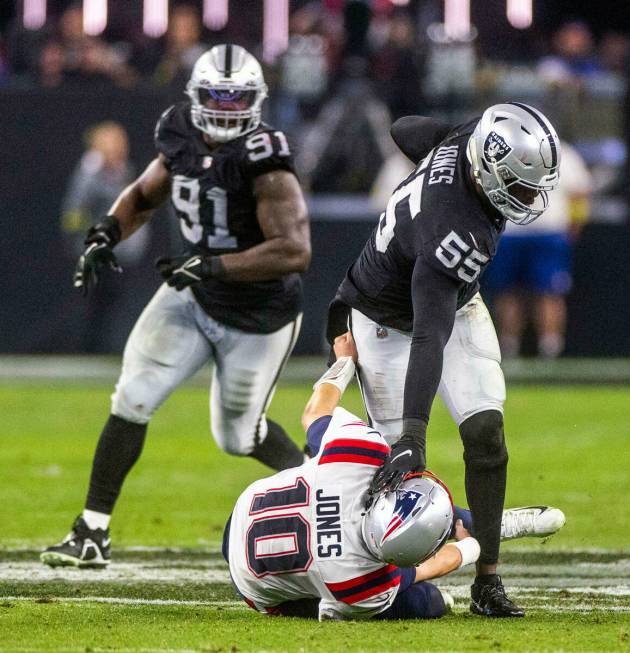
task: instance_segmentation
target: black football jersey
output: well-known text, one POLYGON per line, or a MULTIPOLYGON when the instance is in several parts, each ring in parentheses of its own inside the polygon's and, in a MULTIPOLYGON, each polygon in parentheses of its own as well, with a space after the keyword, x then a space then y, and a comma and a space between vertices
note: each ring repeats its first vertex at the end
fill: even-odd
MULTIPOLYGON (((158 151, 163 155, 172 180, 171 201, 180 223, 186 254, 220 255, 249 249, 265 240, 257 219, 253 183, 257 176, 276 170, 286 170, 295 174, 293 159, 285 134, 263 123, 254 131, 210 149, 203 139, 202 134, 190 121, 190 102, 181 102, 171 107, 162 114, 156 126, 155 141, 158 151)), ((211 279, 191 287, 196 299, 210 316, 223 323, 249 332, 268 333, 277 330, 295 318, 301 309, 302 285, 299 274, 289 274, 277 280, 245 283, 211 279)))
POLYGON ((338 298, 345 304, 359 310, 379 324, 406 331, 412 331, 413 315, 411 280, 416 261, 420 256, 430 266, 459 283, 457 308, 463 307, 478 290, 480 275, 495 254, 499 237, 505 225, 499 213, 483 204, 473 187, 466 152, 467 142, 478 121, 474 120, 454 129, 419 163, 414 171, 398 186, 357 261, 352 265, 339 289, 338 298))

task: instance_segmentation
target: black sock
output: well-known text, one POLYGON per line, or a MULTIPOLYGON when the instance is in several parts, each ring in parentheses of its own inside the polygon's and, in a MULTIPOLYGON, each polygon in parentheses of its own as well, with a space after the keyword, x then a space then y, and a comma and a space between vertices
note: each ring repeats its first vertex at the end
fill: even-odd
POLYGON ((299 466, 304 463, 304 454, 289 437, 283 427, 271 420, 267 419, 268 432, 264 440, 255 447, 250 456, 277 471, 299 466))
POLYGON ((501 523, 506 483, 506 468, 480 469, 472 465, 466 465, 465 483, 466 493, 470 509, 472 513, 475 531, 475 537, 479 542, 482 553, 478 561, 483 564, 496 564, 499 556, 500 536, 501 523))
POLYGON ((501 522, 505 494, 508 456, 504 440, 502 415, 496 411, 486 411, 472 416, 459 427, 464 445, 465 473, 465 486, 467 498, 474 525, 475 537, 481 546, 480 564, 497 564, 499 554, 501 522))
POLYGON ((142 450, 148 425, 132 423, 111 414, 100 436, 94 456, 89 488, 85 508, 91 510, 107 514, 111 514, 126 476, 140 455, 142 450))
POLYGON ((475 579, 475 583, 482 585, 490 584, 493 585, 498 583, 499 577, 497 574, 478 574, 475 579))

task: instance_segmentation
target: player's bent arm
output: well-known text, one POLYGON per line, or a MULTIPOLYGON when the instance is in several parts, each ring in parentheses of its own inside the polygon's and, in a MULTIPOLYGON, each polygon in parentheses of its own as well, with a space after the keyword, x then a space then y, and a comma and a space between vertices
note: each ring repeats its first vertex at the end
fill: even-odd
POLYGON ((414 163, 418 163, 438 144, 445 138, 451 129, 448 124, 437 119, 423 116, 406 116, 397 120, 392 126, 390 131, 392 138, 401 151, 414 163))
POLYGON ((170 174, 164 163, 164 157, 160 153, 147 167, 139 177, 122 191, 110 210, 109 214, 115 216, 118 221, 121 232, 121 239, 127 238, 151 218, 153 210, 162 204, 169 195, 171 184, 170 174))
POLYGON ((312 423, 321 417, 332 414, 337 406, 341 397, 341 391, 333 385, 324 382, 322 385, 318 386, 307 403, 300 420, 306 432, 312 423))
POLYGON ((466 565, 477 561, 480 553, 480 547, 477 541, 473 537, 468 537, 456 543, 449 543, 444 546, 433 556, 416 567, 415 583, 420 582, 441 577, 466 565))
POLYGON ((320 377, 314 386, 314 391, 306 405, 301 419, 303 428, 306 432, 313 422, 323 416, 331 415, 337 406, 344 391, 354 374, 355 370, 355 363, 358 357, 356 346, 351 333, 349 331, 335 338, 333 349, 337 358, 336 363, 320 377))
POLYGON ((265 239, 263 243, 238 253, 221 255, 220 259, 224 269, 222 276, 229 280, 249 282, 272 280, 293 272, 302 272, 307 271, 311 258, 310 229, 306 204, 298 180, 292 173, 281 169, 255 177, 254 186, 254 193, 257 203, 257 218, 265 239))

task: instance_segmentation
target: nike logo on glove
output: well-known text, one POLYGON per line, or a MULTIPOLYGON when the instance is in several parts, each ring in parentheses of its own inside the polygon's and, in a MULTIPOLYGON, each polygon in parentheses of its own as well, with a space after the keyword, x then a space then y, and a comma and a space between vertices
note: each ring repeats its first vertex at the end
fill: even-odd
POLYGON ((191 270, 195 268, 201 264, 201 259, 198 255, 185 261, 183 265, 179 269, 174 270, 173 274, 181 273, 197 281, 201 281, 201 276, 200 276, 191 270))
POLYGON ((411 456, 412 455, 412 451, 411 450, 407 450, 400 453, 390 460, 390 463, 392 463, 397 459, 403 456, 407 455, 411 456))

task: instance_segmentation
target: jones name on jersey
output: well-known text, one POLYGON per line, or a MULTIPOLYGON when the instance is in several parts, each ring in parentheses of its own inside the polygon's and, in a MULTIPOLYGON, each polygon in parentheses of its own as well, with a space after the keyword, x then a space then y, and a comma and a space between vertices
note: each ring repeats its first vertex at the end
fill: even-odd
MULTIPOLYGON (((264 124, 248 134, 217 145, 211 150, 205 142, 199 129, 192 126, 189 101, 171 106, 160 118, 155 129, 155 143, 172 178, 172 203, 178 218, 187 253, 216 255, 241 251, 262 243, 265 239, 258 223, 253 185, 256 177, 277 170, 284 170, 295 173, 292 155, 285 134, 264 124)), ((250 332, 267 333, 277 330, 295 318, 301 309, 302 295, 301 280, 299 274, 291 274, 277 280, 251 283, 238 283, 212 279, 192 287, 196 299, 208 314, 222 323, 250 332)))
MULTIPOLYGON (((366 547, 361 534, 361 526, 367 489, 377 468, 383 463, 389 448, 382 436, 343 408, 336 408, 333 415, 320 418, 326 427, 318 454, 302 466, 280 472, 272 477, 257 481, 244 491, 236 503, 229 528, 229 562, 232 579, 249 605, 262 612, 273 613, 273 607, 285 602, 311 598, 319 599, 319 618, 369 618, 385 610, 393 603, 401 584, 401 569, 376 559, 366 547)), ((316 421, 310 428, 319 428, 316 421)))
MULTIPOLYGON (((466 152, 467 143, 478 121, 474 120, 453 130, 420 161, 415 169, 394 191, 380 220, 358 259, 349 270, 339 289, 338 297, 344 304, 356 308, 379 324, 406 331, 412 331, 413 315, 411 277, 418 258, 422 258, 426 264, 459 282, 458 309, 467 303, 479 289, 478 278, 495 253, 498 240, 504 228, 504 220, 497 211, 484 205, 474 189, 466 152)), ((423 134, 423 142, 432 140, 423 134)))

